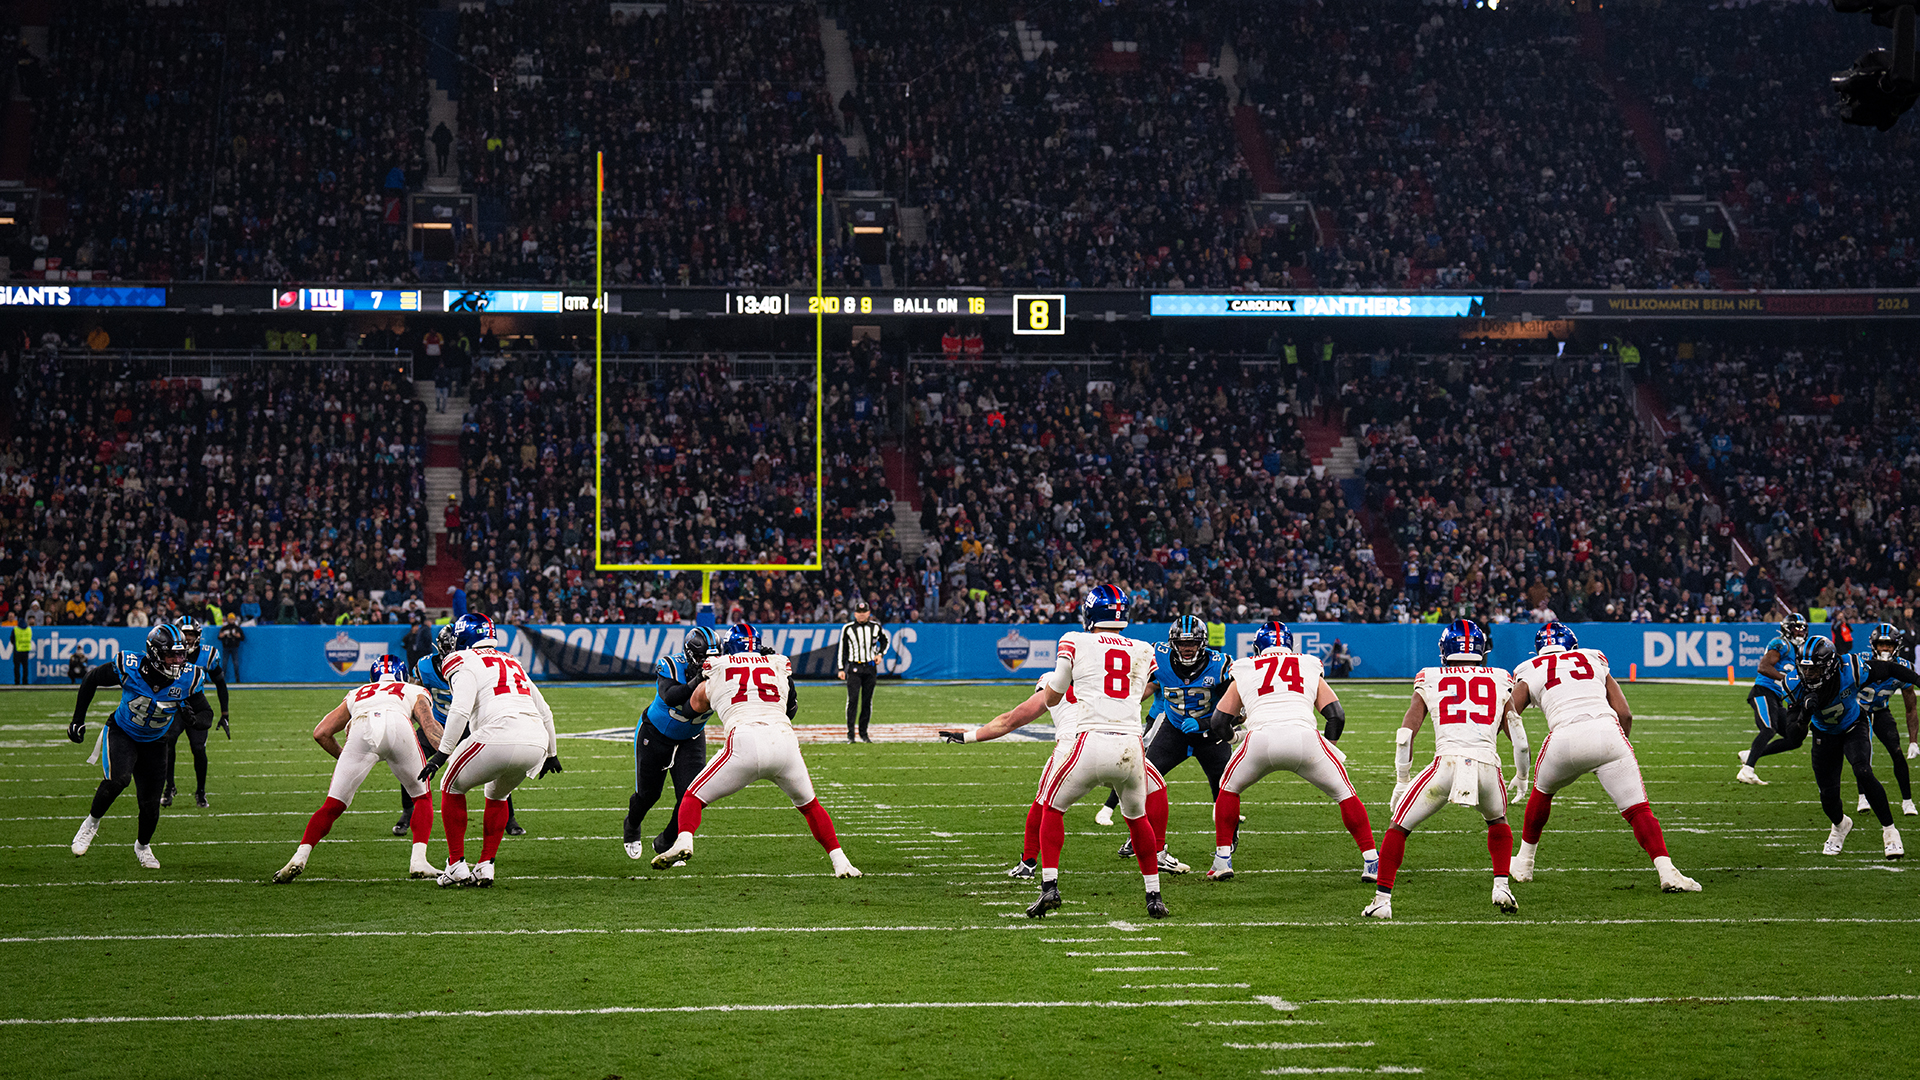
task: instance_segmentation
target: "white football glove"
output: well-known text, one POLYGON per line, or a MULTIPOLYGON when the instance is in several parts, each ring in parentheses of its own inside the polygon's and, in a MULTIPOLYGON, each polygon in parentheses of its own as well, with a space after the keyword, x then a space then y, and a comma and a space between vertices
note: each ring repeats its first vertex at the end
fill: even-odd
POLYGON ((1337 760, 1343 765, 1347 762, 1347 755, 1339 748, 1338 744, 1330 741, 1326 741, 1327 747, 1337 760))
POLYGON ((1914 742, 1910 741, 1907 748, 1906 754, 1906 758, 1910 760, 1920 758, 1920 742, 1914 742))
POLYGON ((1390 797, 1387 809, 1390 818, 1405 796, 1411 785, 1409 780, 1401 779, 1395 786, 1390 797))
POLYGON ((1530 778, 1523 775, 1517 775, 1509 781, 1507 795, 1509 802, 1518 801, 1530 786, 1530 778))

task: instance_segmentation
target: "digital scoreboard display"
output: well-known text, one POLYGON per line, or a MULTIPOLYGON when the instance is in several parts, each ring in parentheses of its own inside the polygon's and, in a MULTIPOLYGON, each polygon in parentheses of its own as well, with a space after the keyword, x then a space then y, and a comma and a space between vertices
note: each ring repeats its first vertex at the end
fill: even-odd
POLYGON ((0 306, 19 307, 165 307, 167 290, 157 287, 125 287, 38 285, 29 286, 0 285, 0 306))
POLYGON ((309 289, 276 290, 273 305, 278 310, 316 311, 323 312, 371 311, 417 312, 422 310, 422 294, 421 290, 309 289))
POLYGON ((559 313, 566 309, 563 292, 555 290, 530 291, 524 290, 446 290, 443 295, 443 310, 450 313, 559 313))
POLYGON ((837 291, 821 295, 780 293, 727 293, 721 314, 755 316, 843 315, 960 317, 991 315, 988 297, 941 293, 874 293, 837 291))
POLYGON ((1484 312, 1483 296, 1438 295, 1389 296, 1385 295, 1355 295, 1155 294, 1150 299, 1150 317, 1431 318, 1477 317, 1484 312))

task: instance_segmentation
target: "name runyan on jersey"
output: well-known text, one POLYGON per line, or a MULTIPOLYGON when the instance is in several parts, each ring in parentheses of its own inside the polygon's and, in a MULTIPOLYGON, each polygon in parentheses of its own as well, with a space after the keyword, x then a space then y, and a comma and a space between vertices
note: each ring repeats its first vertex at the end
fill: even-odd
POLYGON ((1231 678, 1238 689, 1245 712, 1245 725, 1250 731, 1267 726, 1295 724, 1317 729, 1315 705, 1325 673, 1321 661, 1315 656, 1273 649, 1255 656, 1235 660, 1230 667, 1231 678))
POLYGON ((726 731, 730 732, 739 724, 754 724, 791 729, 788 707, 792 692, 792 662, 786 655, 741 654, 707 658, 703 667, 710 704, 726 731))
POLYGON ((1071 691, 1086 710, 1080 730, 1138 736, 1141 728, 1140 705, 1146 684, 1154 678, 1156 670, 1153 646, 1110 631, 1091 632, 1075 631, 1061 636, 1056 657, 1071 664, 1071 691))
POLYGON ((1501 763, 1497 750, 1497 732, 1513 683, 1513 675, 1504 669, 1481 666, 1444 666, 1424 668, 1416 676, 1414 688, 1435 720, 1436 757, 1459 756, 1499 767, 1501 763))
POLYGON ((489 648, 457 651, 443 661, 441 670, 452 694, 439 751, 450 754, 464 733, 473 743, 541 746, 550 757, 557 753, 552 713, 543 696, 516 659, 489 648))
POLYGON ((1513 678, 1527 686, 1530 700, 1541 709, 1550 731, 1575 723, 1594 721, 1618 724, 1618 717, 1609 701, 1606 686, 1611 667, 1600 650, 1580 648, 1536 656, 1515 669, 1513 678))

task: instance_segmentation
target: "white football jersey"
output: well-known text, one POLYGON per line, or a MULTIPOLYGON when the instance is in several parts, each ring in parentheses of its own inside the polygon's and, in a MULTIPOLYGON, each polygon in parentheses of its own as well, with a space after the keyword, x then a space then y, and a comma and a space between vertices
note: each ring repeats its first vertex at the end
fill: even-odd
POLYGON ((428 691, 420 685, 394 680, 369 683, 352 690, 343 702, 348 709, 348 725, 369 717, 395 717, 410 722, 415 701, 428 697, 428 691))
MULTIPOLYGON (((1069 685, 1067 692, 1058 703, 1048 710, 1055 728, 1055 741, 1064 742, 1083 730, 1087 710, 1080 704, 1073 686, 1069 685)), ((1049 690, 1048 683, 1050 676, 1043 676, 1036 681, 1035 691, 1045 692, 1049 690)))
POLYGON ((747 653, 709 657, 703 664, 707 690, 713 710, 728 733, 741 723, 792 729, 787 710, 792 694, 792 662, 787 656, 747 653))
POLYGON ((1546 719, 1549 732, 1570 724, 1592 721, 1618 723, 1618 718, 1607 697, 1606 683, 1610 673, 1610 664, 1599 650, 1581 648, 1536 656, 1515 669, 1514 677, 1528 687, 1530 700, 1540 708, 1546 719))
POLYGON ((1416 676, 1413 691, 1423 699, 1434 723, 1437 756, 1458 756, 1500 767, 1496 735, 1513 683, 1513 675, 1504 669, 1473 665, 1449 665, 1422 669, 1416 676))
POLYGON ((1233 661, 1230 667, 1231 679, 1238 688, 1245 715, 1245 726, 1250 730, 1270 725, 1295 724, 1317 729, 1315 705, 1324 674, 1322 662, 1314 655, 1293 653, 1274 648, 1254 656, 1233 661))
POLYGON ((557 753, 552 713, 543 696, 516 658, 488 647, 457 651, 442 661, 441 671, 451 691, 440 750, 450 754, 463 736, 475 743, 542 746, 550 757, 557 753))
POLYGON ((1085 712, 1080 719, 1079 731, 1137 735, 1141 732, 1141 701, 1145 687, 1157 670, 1153 647, 1111 631, 1073 631, 1062 636, 1057 647, 1057 657, 1072 661, 1070 691, 1085 712))

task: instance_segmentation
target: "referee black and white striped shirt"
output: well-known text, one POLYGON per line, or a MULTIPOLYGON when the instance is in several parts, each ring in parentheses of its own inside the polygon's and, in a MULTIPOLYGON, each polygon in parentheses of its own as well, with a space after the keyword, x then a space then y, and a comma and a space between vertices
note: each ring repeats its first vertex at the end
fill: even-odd
POLYGON ((877 663, 887 648, 889 639, 879 622, 870 619, 866 621, 849 621, 842 626, 839 636, 836 670, 847 670, 853 665, 877 663))

